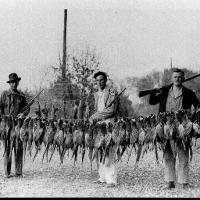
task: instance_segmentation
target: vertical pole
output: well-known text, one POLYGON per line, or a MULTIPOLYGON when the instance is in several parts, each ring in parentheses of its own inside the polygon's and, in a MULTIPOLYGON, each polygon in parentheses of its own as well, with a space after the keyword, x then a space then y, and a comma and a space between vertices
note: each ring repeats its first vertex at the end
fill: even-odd
POLYGON ((63 84, 62 82, 63 88, 63 110, 64 114, 63 112, 63 117, 66 118, 66 100, 65 96, 66 96, 65 92, 66 72, 66 58, 67 52, 66 54, 67 48, 66 49, 67 36, 67 32, 66 34, 67 30, 67 9, 64 9, 64 22, 63 37, 63 56, 62 71, 62 78, 63 84))
POLYGON ((66 69, 67 63, 67 9, 64 9, 64 22, 63 39, 63 57, 62 70, 62 74, 63 90, 63 106, 64 118, 66 118, 66 96, 69 96, 69 97, 71 101, 73 97, 72 93, 72 89, 70 83, 71 83, 69 79, 70 79, 69 74, 70 73, 65 73, 67 72, 65 71, 68 70, 68 66, 67 69, 66 69), (66 95, 66 88, 68 94, 66 95))
POLYGON ((67 50, 66 46, 66 42, 67 38, 66 39, 67 34, 66 31, 67 27, 66 29, 67 25, 67 9, 65 9, 64 12, 64 23, 63 38, 63 57, 62 76, 63 80, 65 80, 66 76, 66 50, 67 50))

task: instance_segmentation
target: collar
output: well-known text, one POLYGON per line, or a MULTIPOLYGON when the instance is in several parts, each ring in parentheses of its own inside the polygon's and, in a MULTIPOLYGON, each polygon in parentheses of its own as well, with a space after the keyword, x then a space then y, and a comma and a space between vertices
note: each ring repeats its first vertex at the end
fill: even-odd
POLYGON ((14 91, 13 92, 10 88, 8 91, 8 95, 16 95, 25 97, 25 95, 18 90, 14 91))
POLYGON ((14 91, 10 89, 8 90, 9 94, 19 94, 19 91, 17 90, 14 91))
POLYGON ((173 98, 177 98, 183 95, 183 87, 182 87, 178 90, 176 94, 174 93, 173 86, 172 86, 169 91, 169 93, 173 98))
POLYGON ((107 85, 106 85, 104 89, 102 90, 100 90, 99 88, 98 93, 102 93, 108 90, 109 89, 107 85))

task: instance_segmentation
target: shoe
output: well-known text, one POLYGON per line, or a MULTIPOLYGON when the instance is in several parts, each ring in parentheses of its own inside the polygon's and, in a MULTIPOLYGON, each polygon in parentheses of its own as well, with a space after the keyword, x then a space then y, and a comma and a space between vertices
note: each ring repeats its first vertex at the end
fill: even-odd
POLYGON ((186 183, 182 184, 182 189, 189 189, 190 187, 189 183, 186 183))
POLYGON ((175 188, 175 186, 174 182, 169 182, 165 188, 163 189, 165 190, 169 190, 175 188))
POLYGON ((19 177, 19 178, 24 176, 21 174, 15 174, 15 177, 19 177))
POLYGON ((96 183, 101 184, 106 183, 102 181, 98 179, 99 180, 97 180, 92 183, 96 183))
POLYGON ((9 175, 4 175, 4 178, 8 178, 12 177, 10 173, 9 175))
POLYGON ((117 186, 117 184, 115 183, 109 183, 109 185, 108 183, 106 187, 108 188, 112 188, 117 186))

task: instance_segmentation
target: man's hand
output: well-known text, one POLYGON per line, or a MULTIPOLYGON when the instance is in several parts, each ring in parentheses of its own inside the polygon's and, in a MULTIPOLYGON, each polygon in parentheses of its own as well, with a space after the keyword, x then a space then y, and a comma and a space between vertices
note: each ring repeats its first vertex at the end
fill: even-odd
POLYGON ((90 124, 93 124, 93 118, 91 116, 89 119, 90 124))
POLYGON ((25 118, 25 115, 22 113, 21 113, 16 116, 19 118, 25 118))
POLYGON ((94 113, 89 119, 89 121, 92 125, 96 119, 96 115, 94 113))
POLYGON ((95 114, 94 114, 89 118, 89 122, 92 124, 93 124, 99 121, 100 119, 99 120, 95 114))

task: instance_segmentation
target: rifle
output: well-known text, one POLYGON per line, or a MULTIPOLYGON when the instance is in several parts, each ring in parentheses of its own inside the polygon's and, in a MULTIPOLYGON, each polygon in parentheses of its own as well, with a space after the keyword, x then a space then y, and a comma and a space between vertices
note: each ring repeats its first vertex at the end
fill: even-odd
MULTIPOLYGON (((166 86, 161 87, 161 88, 152 89, 140 91, 139 92, 138 96, 141 97, 154 93, 159 93, 160 91, 161 90, 169 86, 170 86, 174 85, 172 83, 166 86)), ((195 75, 184 80, 182 81, 185 82, 189 81, 200 76, 200 74, 196 74, 198 75, 195 75)))
MULTIPOLYGON (((35 101, 36 98, 39 97, 39 96, 42 92, 44 89, 42 89, 37 95, 33 97, 25 107, 21 109, 19 113, 25 113, 25 110, 26 112, 35 101)), ((13 115, 15 116, 18 114, 13 115)))
POLYGON ((106 107, 106 109, 112 105, 118 98, 120 95, 121 97, 121 94, 127 89, 125 88, 111 101, 106 107))

